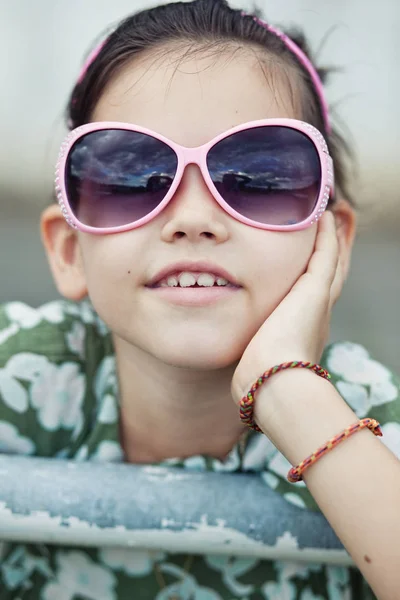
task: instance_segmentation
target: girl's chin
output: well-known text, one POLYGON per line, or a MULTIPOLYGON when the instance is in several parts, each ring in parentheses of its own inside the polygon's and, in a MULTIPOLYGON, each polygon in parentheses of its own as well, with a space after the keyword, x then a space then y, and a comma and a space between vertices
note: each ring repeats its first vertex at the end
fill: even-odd
POLYGON ((218 346, 210 344, 209 345, 199 344, 188 345, 187 343, 183 345, 177 344, 172 347, 168 347, 165 344, 160 353, 159 349, 156 353, 157 358, 164 363, 175 367, 182 368, 200 370, 215 370, 224 369, 237 363, 241 356, 242 352, 233 350, 232 346, 222 345, 218 346))

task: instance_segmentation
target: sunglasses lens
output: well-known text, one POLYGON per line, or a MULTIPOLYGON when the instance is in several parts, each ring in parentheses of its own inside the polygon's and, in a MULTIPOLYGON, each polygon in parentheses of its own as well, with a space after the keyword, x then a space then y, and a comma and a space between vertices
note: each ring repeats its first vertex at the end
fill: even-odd
POLYGON ((157 207, 167 194, 176 174, 178 162, 176 154, 168 145, 157 139, 142 133, 116 129, 108 129, 91 132, 81 138, 72 146, 66 162, 65 177, 67 196, 72 212, 81 223, 96 228, 118 227, 132 223, 146 216, 157 207))
POLYGON ((274 225, 290 225, 302 222, 312 214, 319 197, 321 184, 321 166, 318 152, 313 142, 306 134, 286 126, 261 126, 235 133, 219 142, 209 150, 207 157, 207 163, 210 176, 216 189, 228 205, 241 215, 261 224, 274 225))

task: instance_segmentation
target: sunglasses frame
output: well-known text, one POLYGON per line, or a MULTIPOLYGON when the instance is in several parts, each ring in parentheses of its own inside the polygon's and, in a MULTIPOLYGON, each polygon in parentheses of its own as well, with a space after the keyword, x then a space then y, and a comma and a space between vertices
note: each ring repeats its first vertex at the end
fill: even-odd
POLYGON ((325 139, 315 127, 308 123, 294 119, 284 118, 251 121, 234 127, 220 134, 203 145, 193 148, 181 146, 162 135, 147 128, 123 122, 94 122, 78 127, 71 131, 61 145, 56 170, 55 187, 57 199, 66 222, 73 228, 82 232, 102 235, 127 231, 142 226, 156 217, 170 202, 178 188, 187 165, 196 164, 199 168, 206 184, 211 194, 224 211, 237 220, 250 226, 262 229, 276 231, 295 231, 307 228, 319 220, 326 208, 334 186, 333 163, 325 139), (265 126, 281 126, 299 131, 307 136, 313 143, 318 153, 321 169, 321 182, 319 196, 313 211, 308 218, 296 224, 284 225, 267 225, 245 217, 230 207, 214 186, 207 168, 207 155, 210 149, 222 140, 238 132, 265 126), (165 197, 156 208, 144 217, 131 223, 115 227, 99 228, 86 225, 80 222, 73 213, 70 207, 66 191, 65 174, 67 160, 71 149, 78 140, 89 133, 111 129, 130 131, 145 134, 161 141, 171 148, 177 156, 177 170, 172 184, 165 197))

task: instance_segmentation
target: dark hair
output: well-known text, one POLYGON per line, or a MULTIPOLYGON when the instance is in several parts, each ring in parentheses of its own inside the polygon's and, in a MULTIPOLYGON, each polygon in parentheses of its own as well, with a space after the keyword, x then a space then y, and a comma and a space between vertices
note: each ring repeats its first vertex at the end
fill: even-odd
MULTIPOLYGON (((301 64, 280 38, 257 22, 253 17, 260 15, 258 10, 252 16, 229 7, 226 0, 194 0, 190 2, 176 2, 163 5, 134 14, 123 20, 109 36, 95 59, 90 65, 82 80, 78 82, 72 92, 67 110, 68 123, 74 128, 88 122, 97 103, 110 79, 130 60, 145 51, 162 48, 166 43, 188 42, 206 45, 214 44, 217 51, 231 42, 250 44, 261 49, 271 56, 278 57, 286 65, 295 69, 299 77, 298 86, 301 90, 302 118, 319 129, 326 139, 334 163, 336 187, 345 198, 351 200, 347 168, 347 160, 353 156, 346 140, 333 128, 329 134, 325 126, 319 98, 308 72, 301 64)), ((298 45, 314 64, 309 47, 302 32, 288 32, 289 37, 298 45)), ((329 73, 328 69, 315 67, 321 80, 325 84, 329 73)))

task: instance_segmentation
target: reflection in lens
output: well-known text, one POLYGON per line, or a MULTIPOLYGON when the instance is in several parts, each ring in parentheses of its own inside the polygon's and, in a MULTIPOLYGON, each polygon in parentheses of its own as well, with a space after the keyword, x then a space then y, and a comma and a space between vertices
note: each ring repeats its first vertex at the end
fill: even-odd
POLYGON ((82 224, 97 228, 122 226, 136 221, 144 217, 157 207, 165 197, 175 177, 178 162, 175 152, 167 145, 161 141, 148 135, 137 132, 115 129, 108 129, 89 133, 78 140, 71 149, 67 160, 65 174, 67 194, 72 211, 82 224))
POLYGON ((272 225, 289 225, 298 223, 308 218, 315 208, 319 195, 321 183, 321 167, 318 152, 312 140, 300 131, 284 126, 262 126, 235 133, 219 142, 209 150, 207 157, 207 165, 212 180, 218 192, 231 207, 243 216, 260 223, 272 225))

